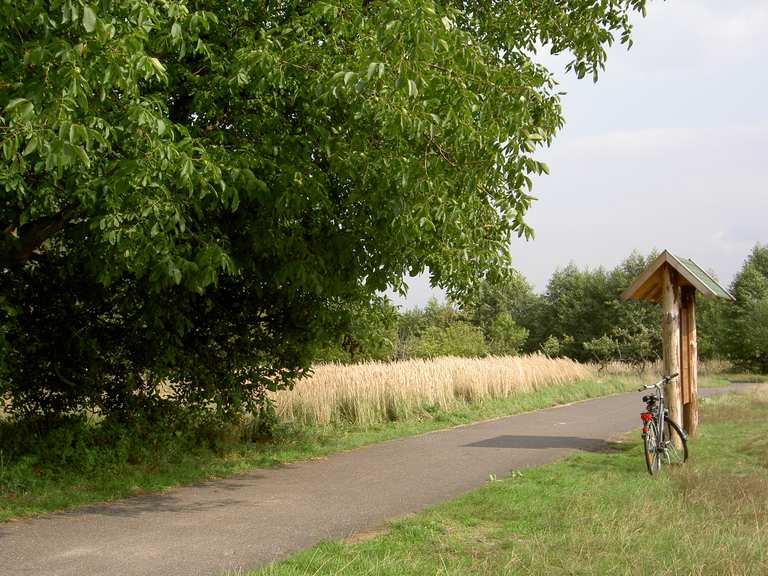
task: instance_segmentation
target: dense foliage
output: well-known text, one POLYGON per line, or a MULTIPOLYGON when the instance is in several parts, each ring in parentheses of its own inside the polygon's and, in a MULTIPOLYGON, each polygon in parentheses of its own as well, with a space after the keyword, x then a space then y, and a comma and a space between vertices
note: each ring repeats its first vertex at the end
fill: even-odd
POLYGON ((713 315, 719 320, 722 327, 722 346, 732 361, 742 368, 768 374, 768 246, 756 245, 731 285, 731 291, 736 300, 735 304, 714 311, 713 315))
POLYGON ((397 358, 430 358, 440 356, 461 356, 474 357, 487 355, 489 350, 487 342, 481 329, 469 322, 466 314, 449 304, 442 305, 432 299, 424 310, 413 310, 406 312, 399 318, 398 325, 399 344, 397 351, 397 358))
POLYGON ((457 298, 468 294, 485 277, 497 281, 509 270, 508 245, 514 235, 531 235, 525 219, 533 177, 548 169, 531 154, 554 136, 563 121, 556 86, 549 72, 530 57, 539 46, 571 55, 575 74, 595 76, 605 63, 605 47, 616 39, 629 42, 629 14, 644 10, 645 0, 543 2, 528 0, 494 2, 411 0, 365 1, 277 1, 35 0, 2 4, 0 12, 0 392, 12 412, 22 415, 90 410, 123 415, 170 401, 226 412, 259 407, 265 389, 285 385, 307 367, 319 344, 348 328, 349 312, 385 287, 399 288, 404 273, 430 269, 433 281, 457 298))
POLYGON ((625 302, 620 299, 620 295, 657 255, 651 254, 646 257, 634 253, 610 272, 601 268, 580 270, 574 264, 555 272, 549 281, 541 301, 535 325, 530 327, 535 337, 531 344, 532 348, 539 347, 548 339, 555 338, 559 345, 559 354, 583 361, 596 361, 600 363, 614 359, 640 364, 657 359, 661 353, 660 314, 658 307, 648 303, 633 301, 625 302))

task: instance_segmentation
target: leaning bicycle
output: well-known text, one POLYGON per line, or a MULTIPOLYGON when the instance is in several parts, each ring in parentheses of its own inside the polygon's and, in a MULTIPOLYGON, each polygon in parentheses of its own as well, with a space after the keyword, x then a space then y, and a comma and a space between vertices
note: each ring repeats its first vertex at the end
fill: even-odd
POLYGON ((641 387, 638 391, 643 391, 649 389, 655 389, 655 393, 643 396, 642 400, 646 403, 646 410, 640 415, 643 423, 642 433, 645 459, 648 471, 652 475, 657 474, 661 469, 662 465, 677 465, 682 464, 688 459, 687 435, 678 423, 668 417, 668 410, 665 405, 664 386, 679 374, 674 374, 663 378, 659 382, 641 387))

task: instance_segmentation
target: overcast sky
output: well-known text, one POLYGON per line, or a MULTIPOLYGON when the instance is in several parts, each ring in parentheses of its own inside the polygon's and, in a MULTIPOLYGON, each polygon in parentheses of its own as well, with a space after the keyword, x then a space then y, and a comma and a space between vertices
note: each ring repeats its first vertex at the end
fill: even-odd
MULTIPOLYGON (((690 257, 728 284, 756 242, 768 244, 768 0, 670 0, 650 2, 647 18, 634 18, 634 46, 628 51, 621 45, 610 49, 607 67, 597 84, 565 75, 557 59, 546 58, 567 93, 563 98, 566 125, 550 148, 538 156, 550 165, 551 175, 537 179, 533 194, 539 198, 527 216, 537 235, 530 243, 519 239, 510 246, 515 266, 542 292, 552 272, 573 262, 580 267, 613 267, 636 249, 645 254, 655 248, 690 257)), ((426 278, 411 279, 408 298, 392 298, 407 307, 422 306, 432 294, 441 298, 441 292, 430 290, 426 278)))

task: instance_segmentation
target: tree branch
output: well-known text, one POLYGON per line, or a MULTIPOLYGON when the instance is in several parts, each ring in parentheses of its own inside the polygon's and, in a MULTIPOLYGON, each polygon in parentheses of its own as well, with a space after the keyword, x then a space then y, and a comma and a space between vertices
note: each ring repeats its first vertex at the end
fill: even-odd
POLYGON ((36 252, 45 241, 62 231, 69 221, 75 217, 79 210, 79 206, 73 205, 63 209, 57 213, 27 223, 17 229, 9 227, 4 230, 0 243, 0 266, 17 266, 23 264, 33 258, 36 252))

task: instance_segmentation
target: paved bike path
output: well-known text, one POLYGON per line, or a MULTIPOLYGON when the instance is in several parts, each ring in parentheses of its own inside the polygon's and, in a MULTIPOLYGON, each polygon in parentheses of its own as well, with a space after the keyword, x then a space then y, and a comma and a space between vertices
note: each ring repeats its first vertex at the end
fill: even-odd
MULTIPOLYGON (((608 447, 607 439, 639 427, 640 393, 629 393, 557 407, 374 445, 318 459, 289 464, 273 469, 260 469, 238 476, 76 510, 0 524, 0 575, 96 576, 104 574, 170 576, 218 575, 226 571, 247 570, 281 558, 326 539, 341 538, 384 525, 386 520, 445 501, 486 483, 492 474, 500 478, 517 469, 546 464, 577 450, 600 450, 608 447)), ((749 386, 735 385, 727 388, 701 390, 703 396, 749 386)), ((638 474, 645 470, 638 461, 638 474)))

